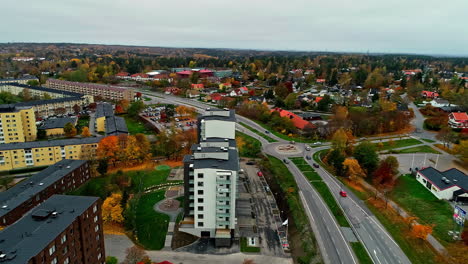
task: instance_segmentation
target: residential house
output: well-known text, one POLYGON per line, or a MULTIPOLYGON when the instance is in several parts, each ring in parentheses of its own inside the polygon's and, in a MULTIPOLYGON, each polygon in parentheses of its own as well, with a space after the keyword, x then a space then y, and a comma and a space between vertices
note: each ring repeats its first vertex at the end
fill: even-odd
POLYGON ((229 96, 236 97, 241 96, 243 95, 241 90, 238 88, 233 90, 229 93, 229 96))
POLYGON ((137 73, 132 75, 131 74, 130 78, 135 81, 147 81, 152 80, 154 79, 147 74, 141 73, 137 73))
POLYGON ((37 129, 40 130, 45 130, 47 136, 61 136, 65 134, 64 129, 64 128, 67 123, 71 123, 72 125, 76 126, 77 122, 77 118, 75 117, 64 117, 62 118, 51 118, 44 121, 42 125, 37 129))
POLYGON ((270 111, 272 112, 278 112, 281 117, 286 117, 290 119, 293 123, 295 127, 301 130, 303 130, 306 128, 314 128, 315 126, 311 123, 305 120, 301 117, 293 113, 286 110, 284 110, 280 108, 275 108, 270 111))
POLYGON ((176 87, 168 87, 166 88, 165 89, 165 94, 171 94, 176 95, 180 94, 182 90, 180 88, 176 87))
POLYGON ((428 91, 422 91, 421 93, 421 97, 422 96, 425 98, 430 98, 432 99, 440 97, 438 96, 440 95, 436 92, 428 91))
POLYGON ((266 100, 264 96, 253 96, 249 97, 250 102, 251 101, 255 101, 259 103, 266 103, 266 100))
POLYGON ((198 90, 192 89, 190 90, 188 90, 186 94, 187 97, 190 98, 198 98, 200 96, 200 92, 198 90))
POLYGON ((448 123, 451 128, 468 128, 468 114, 465 112, 454 112, 449 114, 449 119, 448 123))
POLYGON ((424 101, 423 102, 424 105, 428 104, 434 107, 442 108, 443 107, 447 107, 451 106, 450 102, 448 100, 440 98, 436 98, 428 102, 424 101))
POLYGON ((127 80, 130 79, 130 74, 127 72, 120 72, 116 74, 115 77, 119 79, 123 79, 127 80))
POLYGON ((204 84, 202 83, 198 83, 200 84, 191 84, 191 89, 199 90, 203 90, 204 88, 204 84))
POLYGON ((418 171, 416 174, 416 180, 420 183, 425 187, 435 196, 439 199, 449 200, 464 201, 468 201, 468 176, 461 171, 455 168, 450 169, 442 172, 432 167, 428 167, 418 171))
POLYGON ((232 88, 232 84, 230 83, 222 83, 220 85, 219 83, 219 88, 220 90, 224 90, 231 89, 232 88))

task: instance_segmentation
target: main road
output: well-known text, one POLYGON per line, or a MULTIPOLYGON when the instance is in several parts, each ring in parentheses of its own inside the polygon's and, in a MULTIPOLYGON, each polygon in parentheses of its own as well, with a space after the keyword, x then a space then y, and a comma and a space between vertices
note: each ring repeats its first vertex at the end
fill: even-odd
MULTIPOLYGON (((318 168, 317 172, 322 178, 341 207, 353 228, 354 233, 364 245, 374 263, 383 264, 407 264, 411 263, 404 253, 367 207, 362 200, 355 196, 332 175, 322 168, 318 168), (339 191, 343 189, 350 195, 345 198, 339 196, 339 191)), ((285 164, 293 175, 298 185, 300 196, 310 220, 311 225, 315 234, 325 263, 357 264, 358 262, 343 231, 320 196, 307 179, 297 168, 293 163, 285 164)), ((260 133, 279 141, 275 143, 270 143, 259 135, 239 125, 237 129, 259 140, 262 144, 263 151, 282 160, 289 157, 276 151, 276 147, 287 142, 271 133, 267 133, 265 129, 251 120, 236 114, 237 119, 255 129, 260 133)), ((210 106, 197 101, 158 93, 144 91, 144 93, 156 97, 162 102, 176 104, 182 104, 192 106, 201 111, 210 106)), ((301 150, 300 156, 308 155, 312 156, 315 152, 328 148, 328 146, 314 148, 310 151, 305 150, 306 144, 296 143, 296 147, 301 150)), ((308 161, 311 166, 313 161, 308 161)))

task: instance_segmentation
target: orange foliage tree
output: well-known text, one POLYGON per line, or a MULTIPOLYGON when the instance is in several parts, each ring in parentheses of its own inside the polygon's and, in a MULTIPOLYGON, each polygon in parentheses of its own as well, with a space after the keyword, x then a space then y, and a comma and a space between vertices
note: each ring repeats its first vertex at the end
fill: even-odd
POLYGON ((115 163, 117 160, 118 150, 119 152, 118 137, 116 136, 107 136, 109 137, 104 137, 99 143, 98 147, 97 148, 97 155, 98 159, 102 159, 112 163, 113 163, 115 167, 115 163))
POLYGON ((121 204, 122 199, 122 195, 119 193, 113 193, 112 195, 106 198, 102 206, 102 215, 104 222, 109 223, 111 222, 116 223, 121 223, 125 220, 124 219, 122 215, 123 210, 121 204))
POLYGON ((416 224, 412 226, 412 228, 410 234, 412 237, 417 238, 424 240, 426 239, 428 235, 432 233, 433 228, 432 226, 416 224))
POLYGON ((346 174, 350 179, 351 180, 355 182, 357 181, 357 179, 365 177, 366 175, 356 159, 348 158, 347 157, 343 163, 344 168, 346 172, 346 174))

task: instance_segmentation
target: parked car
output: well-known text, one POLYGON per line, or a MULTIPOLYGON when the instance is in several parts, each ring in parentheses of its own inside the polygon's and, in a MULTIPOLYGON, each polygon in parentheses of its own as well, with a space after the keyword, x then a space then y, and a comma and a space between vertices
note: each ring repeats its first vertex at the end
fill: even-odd
POLYGON ((307 145, 305 149, 307 150, 305 151, 310 151, 312 149, 308 146, 307 145))
POLYGON ((311 160, 311 157, 307 155, 306 158, 307 160, 311 160))
POLYGON ((323 143, 321 142, 317 141, 319 142, 314 142, 313 145, 321 145, 323 143))
POLYGON ((290 141, 290 144, 295 144, 295 141, 290 141))
POLYGON ((319 165, 315 163, 313 163, 313 167, 315 168, 319 168, 319 165))
POLYGON ((346 197, 347 197, 347 193, 345 192, 346 191, 340 190, 339 194, 341 195, 339 196, 346 197))
POLYGON ((265 130, 265 133, 267 134, 271 133, 267 130, 265 130))
POLYGON ((286 164, 289 164, 289 160, 285 158, 284 160, 283 158, 283 162, 286 164))

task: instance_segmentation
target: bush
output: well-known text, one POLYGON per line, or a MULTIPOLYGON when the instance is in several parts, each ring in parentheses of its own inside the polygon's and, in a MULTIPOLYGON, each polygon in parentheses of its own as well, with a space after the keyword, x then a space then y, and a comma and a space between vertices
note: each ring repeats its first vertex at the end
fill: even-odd
POLYGON ((439 131, 441 128, 447 124, 447 119, 443 117, 433 117, 426 119, 424 122, 425 127, 429 130, 439 131))
POLYGON ((111 256, 107 256, 106 259, 106 264, 116 264, 118 263, 118 259, 115 257, 111 256))

